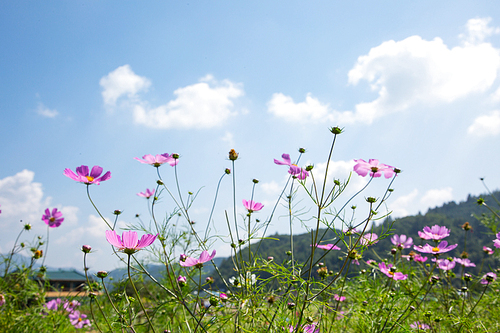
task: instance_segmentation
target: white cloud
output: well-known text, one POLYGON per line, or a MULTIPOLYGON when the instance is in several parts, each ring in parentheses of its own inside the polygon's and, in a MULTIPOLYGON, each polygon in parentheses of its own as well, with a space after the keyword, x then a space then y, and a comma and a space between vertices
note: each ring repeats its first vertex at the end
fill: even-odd
POLYGON ((439 189, 434 189, 428 190, 420 200, 421 206, 428 208, 432 208, 443 205, 442 204, 453 200, 453 194, 452 196, 453 189, 450 187, 439 189))
POLYGON ((232 147, 235 144, 234 139, 234 135, 230 132, 227 131, 223 137, 221 137, 221 140, 227 143, 228 143, 228 145, 232 147))
POLYGON ((53 118, 57 116, 58 115, 58 111, 54 109, 52 110, 46 107, 43 103, 39 103, 36 112, 40 115, 49 118, 53 118))
POLYGON ((128 64, 119 67, 102 78, 99 83, 103 89, 102 96, 105 104, 113 107, 121 96, 125 95, 129 98, 135 98, 137 93, 141 91, 147 90, 151 83, 147 78, 136 75, 128 64))
POLYGON ((402 217, 407 216, 414 212, 415 204, 415 200, 419 193, 417 189, 414 189, 413 191, 406 195, 399 197, 390 203, 389 202, 389 207, 392 212, 391 216, 396 217, 402 217))
POLYGON ((490 17, 486 18, 477 18, 471 19, 466 23, 466 27, 467 33, 458 35, 465 43, 470 44, 477 44, 481 43, 488 37, 494 34, 500 33, 500 28, 496 27, 497 28, 489 27, 488 25, 491 21, 490 17))
MULTIPOLYGON (((332 110, 328 104, 321 102, 308 93, 304 102, 295 103, 292 98, 281 93, 274 94, 268 104, 268 110, 276 116, 292 122, 315 122, 370 123, 379 117, 402 111, 419 104, 432 105, 443 103, 450 103, 474 94, 484 93, 491 88, 497 77, 500 66, 500 51, 485 41, 488 36, 500 32, 499 28, 488 27, 491 18, 471 19, 466 25, 467 33, 462 35, 463 45, 450 48, 438 36, 429 42, 418 36, 412 36, 400 41, 391 40, 374 47, 365 55, 360 56, 348 74, 348 83, 354 86, 365 80, 378 95, 374 101, 358 103, 352 111, 342 111, 332 110)), ((500 91, 492 96, 500 95, 500 91)))
POLYGON ((28 223, 32 225, 32 229, 24 235, 21 241, 30 240, 36 235, 41 235, 45 236, 47 229, 41 218, 46 208, 57 208, 63 213, 64 221, 62 225, 58 228, 51 230, 51 234, 57 235, 61 235, 65 233, 64 226, 73 226, 77 224, 78 220, 77 218, 78 208, 71 206, 51 205, 52 198, 44 195, 42 184, 34 181, 34 171, 24 170, 16 174, 0 179, 0 203, 2 212, 0 215, 0 227, 3 231, 1 237, 1 242, 0 253, 11 250, 15 239, 22 229, 24 224, 28 223), (23 223, 19 223, 22 219, 23 223))
POLYGON ((500 110, 496 110, 489 113, 490 114, 480 116, 476 118, 471 126, 467 130, 468 134, 469 134, 481 137, 498 135, 500 132, 500 110))
POLYGON ((148 127, 164 129, 173 128, 210 128, 219 126, 225 122, 229 117, 235 114, 232 110, 234 105, 233 100, 243 95, 244 93, 240 84, 236 84, 228 80, 224 80, 221 82, 216 81, 212 76, 209 75, 201 79, 199 83, 177 89, 173 92, 177 97, 166 104, 155 108, 148 108, 144 103, 141 105, 137 104, 134 108, 134 119, 136 123, 144 125, 148 127))

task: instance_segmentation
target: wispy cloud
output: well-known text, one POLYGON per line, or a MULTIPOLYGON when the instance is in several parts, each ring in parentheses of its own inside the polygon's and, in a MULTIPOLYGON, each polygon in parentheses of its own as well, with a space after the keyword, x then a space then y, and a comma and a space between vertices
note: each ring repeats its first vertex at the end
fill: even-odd
POLYGON ((54 118, 55 117, 59 114, 57 110, 53 109, 52 110, 46 107, 43 103, 39 103, 37 108, 36 111, 38 114, 44 117, 50 118, 54 118))
POLYGON ((500 134, 500 110, 496 110, 492 111, 488 114, 477 117, 467 130, 468 134, 479 137, 494 136, 500 134))

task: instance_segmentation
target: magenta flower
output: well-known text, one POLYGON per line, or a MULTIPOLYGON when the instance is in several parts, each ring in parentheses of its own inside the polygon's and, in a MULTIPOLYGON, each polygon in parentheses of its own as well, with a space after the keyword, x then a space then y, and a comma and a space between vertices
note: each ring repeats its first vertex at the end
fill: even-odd
POLYGON ((424 253, 428 253, 435 254, 435 255, 443 253, 448 252, 454 249, 459 245, 457 244, 448 246, 448 245, 447 241, 443 241, 436 246, 434 246, 434 247, 428 244, 426 244, 422 247, 423 246, 414 246, 414 250, 424 253))
POLYGON ((399 236, 395 234, 391 239, 391 242, 399 249, 404 249, 411 248, 412 244, 413 246, 413 241, 411 237, 407 237, 407 236, 402 234, 402 235, 399 236))
POLYGON ((395 174, 394 167, 384 164, 379 163, 378 159, 370 159, 368 163, 362 159, 354 160, 357 164, 355 165, 353 170, 360 176, 365 177, 368 173, 372 177, 380 177, 383 173, 385 178, 391 178, 395 174))
POLYGON ((484 252, 489 255, 493 254, 494 252, 494 250, 489 247, 483 246, 483 252, 484 252))
POLYGON ((248 200, 242 200, 243 204, 250 214, 251 213, 255 211, 259 211, 265 206, 261 203, 255 202, 252 200, 246 201, 248 200))
POLYGON ((500 248, 500 232, 496 234, 497 239, 493 240, 494 244, 494 245, 496 248, 500 248))
POLYGON ((179 275, 177 279, 177 281, 180 287, 182 287, 186 285, 187 283, 187 278, 185 276, 179 275))
POLYGON ((450 235, 450 230, 448 229, 444 226, 435 225, 430 228, 427 226, 424 227, 423 232, 419 231, 418 232, 420 238, 427 240, 440 240, 450 235))
POLYGON ((226 295, 228 294, 222 293, 219 294, 220 300, 224 303, 230 298, 226 295))
POLYGON ((103 168, 99 166, 93 166, 93 167, 89 175, 89 170, 88 166, 83 165, 76 168, 76 174, 67 167, 64 171, 64 175, 76 181, 81 182, 88 185, 93 184, 99 185, 101 181, 107 180, 111 178, 111 174, 108 170, 104 175, 100 176, 103 171, 103 168))
POLYGON ((88 317, 84 314, 82 314, 78 311, 73 311, 73 312, 69 314, 69 319, 72 325, 76 328, 82 328, 85 326, 91 326, 90 320, 85 318, 87 318, 88 317))
POLYGON ((395 266, 394 268, 392 264, 389 264, 386 266, 384 262, 380 262, 382 263, 379 263, 379 267, 380 271, 390 278, 396 280, 406 280, 408 276, 400 272, 396 272, 395 266))
MULTIPOLYGON (((442 259, 438 259, 437 261, 437 265, 439 269, 444 270, 444 271, 451 270, 456 266, 456 262, 454 260, 442 259)), ((436 262, 436 259, 431 260, 435 262, 436 262)))
POLYGON ((415 253, 413 260, 417 262, 424 262, 429 258, 419 255, 421 254, 415 253))
POLYGON ((5 296, 2 294, 0 294, 0 307, 4 305, 6 301, 5 296))
POLYGON ((378 243, 378 237, 376 234, 372 233, 368 233, 363 235, 360 241, 361 245, 364 245, 369 246, 378 243))
POLYGON ((345 296, 339 296, 338 294, 334 294, 334 299, 339 302, 343 302, 346 298, 345 296))
POLYGON ((63 308, 67 311, 71 313, 72 312, 79 306, 81 305, 81 303, 75 300, 71 300, 73 301, 66 301, 63 306, 63 308))
POLYGON ((214 249, 211 255, 208 254, 208 251, 204 250, 200 255, 199 259, 196 259, 192 257, 187 257, 185 261, 180 261, 180 265, 184 267, 189 267, 196 266, 194 267, 199 268, 203 267, 203 263, 204 263, 211 260, 215 257, 216 252, 214 249))
POLYGON ((142 236, 140 240, 138 240, 137 232, 133 231, 124 231, 121 239, 116 233, 113 229, 113 231, 106 230, 106 238, 108 242, 114 246, 119 248, 119 250, 129 255, 130 255, 152 244, 155 240, 158 235, 154 235, 148 234, 142 236))
POLYGON ((154 195, 155 191, 155 190, 146 189, 146 191, 145 192, 141 192, 137 193, 138 196, 147 198, 148 199, 152 196, 154 195))
MULTIPOLYGON (((316 247, 324 250, 341 250, 340 247, 336 246, 337 245, 331 244, 321 245, 315 244, 316 247)), ((311 244, 310 246, 312 246, 311 244)))
POLYGON ((480 282, 480 283, 484 285, 488 285, 492 283, 497 279, 497 275, 495 273, 491 272, 485 274, 480 282))
MULTIPOLYGON (((313 323, 311 324, 307 324, 303 326, 301 331, 299 332, 310 333, 320 333, 319 326, 317 323, 313 323)), ((295 326, 291 325, 289 327, 289 332, 294 332, 295 330, 295 326)))
POLYGON ((158 167, 165 163, 167 163, 173 166, 177 165, 178 161, 178 159, 173 158, 172 156, 166 153, 164 154, 158 154, 154 156, 150 154, 144 155, 141 160, 140 158, 134 157, 134 159, 140 162, 140 163, 147 164, 154 166, 154 167, 158 167))
POLYGON ((52 310, 56 311, 61 303, 61 299, 59 298, 51 300, 44 304, 44 308, 45 306, 48 310, 52 310))
POLYGON ((476 267, 476 265, 469 260, 471 259, 463 258, 465 259, 459 258, 454 258, 455 262, 456 262, 461 265, 465 267, 476 267))
POLYGON ((57 208, 53 208, 51 212, 48 208, 45 210, 45 214, 42 217, 42 219, 48 226, 52 228, 59 227, 64 220, 62 216, 62 212, 58 211, 57 208))
POLYGON ((295 164, 292 164, 289 154, 282 154, 283 161, 280 161, 276 159, 274 159, 274 163, 280 165, 288 165, 289 167, 289 174, 296 177, 300 180, 305 180, 309 175, 308 171, 305 170, 299 167, 295 164))
POLYGON ((420 321, 415 321, 414 323, 410 324, 410 327, 413 329, 422 330, 426 330, 430 329, 430 326, 424 323, 418 322, 420 321))

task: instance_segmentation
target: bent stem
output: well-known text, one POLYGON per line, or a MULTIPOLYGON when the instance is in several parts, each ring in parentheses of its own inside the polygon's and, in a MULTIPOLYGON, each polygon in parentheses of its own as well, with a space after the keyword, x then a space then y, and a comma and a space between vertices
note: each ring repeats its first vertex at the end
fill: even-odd
POLYGON ((10 267, 10 265, 12 261, 13 256, 15 253, 15 251, 16 245, 20 237, 24 230, 26 230, 24 227, 23 228, 19 234, 18 235, 15 241, 11 252, 7 261, 7 264, 5 270, 4 276, 5 278, 7 274, 10 267))
POLYGON ((89 188, 89 184, 87 184, 87 194, 90 201, 94 208, 102 219, 110 229, 111 230, 115 230, 111 226, 103 216, 98 209, 92 200, 90 195, 89 188))
POLYGON ((135 294, 144 313, 151 328, 154 333, 156 333, 156 331, 143 304, 140 296, 135 286, 131 277, 130 270, 130 260, 132 255, 130 254, 128 254, 128 274, 129 280, 133 288, 135 294))

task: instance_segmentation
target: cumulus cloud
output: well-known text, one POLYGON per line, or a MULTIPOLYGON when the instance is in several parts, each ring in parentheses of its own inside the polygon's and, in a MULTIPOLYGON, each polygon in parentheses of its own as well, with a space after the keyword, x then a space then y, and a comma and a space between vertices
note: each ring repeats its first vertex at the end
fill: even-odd
POLYGON ((478 44, 483 42, 488 37, 494 34, 500 34, 500 28, 496 27, 495 28, 488 26, 492 19, 490 17, 486 18, 476 18, 468 20, 466 24, 466 33, 458 35, 465 43, 472 44, 478 44))
POLYGON ((461 35, 462 44, 455 47, 448 47, 442 39, 437 37, 429 41, 419 36, 412 36, 400 41, 391 40, 374 47, 365 55, 360 56, 353 67, 348 73, 348 83, 354 86, 366 81, 372 90, 378 94, 377 98, 369 102, 363 102, 356 105, 352 111, 339 111, 331 109, 328 104, 322 103, 309 93, 304 102, 295 103, 291 97, 279 93, 273 95, 268 105, 268 110, 276 116, 290 121, 301 122, 307 121, 314 122, 371 123, 378 118, 392 113, 404 111, 416 105, 437 105, 441 103, 450 103, 474 94, 484 93, 491 88, 497 77, 500 66, 500 51, 485 41, 487 37, 499 32, 499 28, 493 28, 488 26, 490 18, 469 20, 466 26, 467 33, 461 35))
POLYGON ((119 98, 125 95, 129 98, 135 98, 138 92, 147 90, 152 83, 147 78, 136 75, 128 64, 119 67, 102 78, 99 83, 103 89, 102 96, 105 104, 109 106, 114 106, 119 98))
POLYGON ((436 207, 453 200, 453 190, 450 186, 445 188, 428 190, 422 196, 417 189, 415 189, 407 195, 400 196, 389 204, 389 208, 393 211, 392 216, 395 217, 402 217, 418 213, 420 211, 424 213, 430 208, 436 207))
POLYGON ((500 110, 496 110, 492 111, 488 114, 477 117, 474 121, 472 125, 469 126, 467 130, 468 134, 481 137, 492 136, 498 135, 500 132, 500 110))
POLYGON ((174 91, 176 98, 163 105, 153 108, 149 108, 145 103, 135 105, 133 112, 135 122, 149 127, 162 129, 175 128, 210 128, 219 126, 225 122, 229 117, 236 114, 232 111, 234 104, 234 100, 243 95, 243 90, 240 84, 236 84, 228 80, 224 80, 221 82, 216 81, 212 76, 208 75, 200 80, 200 82, 192 85, 180 88, 174 91))
POLYGON ((221 140, 227 143, 228 143, 228 145, 232 147, 235 143, 234 139, 234 135, 230 132, 227 131, 223 137, 221 137, 221 140))
POLYGON ((26 237, 30 239, 37 235, 45 235, 46 231, 46 225, 42 222, 41 218, 46 208, 57 208, 62 212, 65 219, 59 230, 52 232, 56 234, 62 232, 65 226, 76 225, 78 221, 77 217, 78 207, 55 205, 51 204, 52 198, 44 195, 42 184, 34 181, 35 173, 29 170, 24 170, 16 174, 0 179, 0 201, 2 213, 0 215, 0 227, 3 232, 1 236, 1 241, 0 252, 5 252, 10 250, 13 245, 15 239, 25 223, 31 224, 32 228, 26 237), (23 223, 19 223, 22 219, 23 223))
POLYGON ((43 103, 39 103, 37 108, 36 111, 39 115, 44 116, 42 117, 52 118, 56 117, 58 115, 58 111, 54 109, 52 110, 46 107, 43 103))

